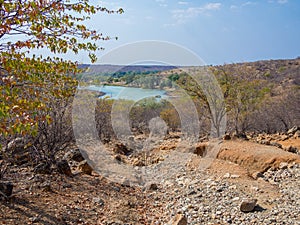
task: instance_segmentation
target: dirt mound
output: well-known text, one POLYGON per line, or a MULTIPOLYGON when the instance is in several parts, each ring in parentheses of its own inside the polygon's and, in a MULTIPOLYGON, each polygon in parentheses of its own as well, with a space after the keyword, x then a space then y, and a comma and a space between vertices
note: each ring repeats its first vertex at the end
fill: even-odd
POLYGON ((270 168, 278 168, 281 162, 286 162, 291 163, 293 162, 300 163, 300 156, 295 154, 290 153, 276 147, 272 146, 267 146, 245 141, 224 141, 222 145, 221 149, 217 157, 220 159, 232 162, 240 165, 246 169, 250 172, 254 172, 256 171, 263 172, 270 168))

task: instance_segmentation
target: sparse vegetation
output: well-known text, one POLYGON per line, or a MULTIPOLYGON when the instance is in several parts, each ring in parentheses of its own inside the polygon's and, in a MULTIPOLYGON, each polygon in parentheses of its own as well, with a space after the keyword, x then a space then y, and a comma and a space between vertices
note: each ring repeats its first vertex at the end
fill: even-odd
MULTIPOLYGON (((300 145, 300 57, 292 60, 275 60, 202 67, 183 67, 152 65, 90 65, 64 59, 65 54, 85 52, 92 63, 96 61, 96 51, 102 49, 98 42, 114 39, 86 26, 88 20, 97 13, 123 13, 123 9, 112 10, 94 5, 88 0, 0 0, 0 224, 173 224, 239 224, 243 223, 262 224, 294 224, 294 220, 300 221, 298 213, 299 205, 295 199, 299 198, 300 145), (103 97, 105 93, 88 89, 91 84, 124 86, 148 89, 161 89, 156 96, 136 101, 103 97), (86 135, 84 141, 93 150, 106 150, 92 154, 82 146, 76 132, 86 135), (36 55, 43 47, 56 57, 36 55), (252 195, 259 199, 243 199, 252 195), (165 92, 169 98, 165 99, 160 94, 165 92), (78 121, 78 127, 74 127, 74 121, 78 121), (170 219, 178 211, 183 212, 170 219), (201 76, 208 71, 209 77, 201 76), (76 111, 80 116, 73 117, 76 111), (241 200, 240 208, 236 205, 241 200), (199 125, 199 130, 193 129, 199 125)), ((171 13, 183 25, 192 18, 183 15, 191 11, 194 17, 219 8, 222 3, 210 3, 202 7, 185 10, 176 10, 171 13)), ((182 7, 188 2, 177 2, 182 7)), ((147 15, 146 20, 153 20, 147 15)), ((231 9, 239 7, 232 5, 231 9)))
MULTIPOLYGON (((299 93, 299 78, 297 75, 299 71, 298 59, 293 60, 277 60, 239 64, 231 64, 220 66, 210 66, 210 71, 216 76, 224 94, 227 117, 227 133, 243 134, 247 132, 281 132, 285 131, 291 127, 299 124, 299 113, 297 107, 295 107, 299 93)), ((179 69, 173 69, 169 71, 140 73, 132 71, 118 72, 118 82, 123 81, 123 85, 126 85, 128 77, 131 77, 128 85, 132 86, 150 88, 160 88, 168 90, 175 90, 179 88, 185 89, 192 98, 194 103, 198 110, 201 127, 201 131, 200 136, 209 134, 211 125, 211 118, 208 101, 202 90, 187 73, 179 69)), ((156 102, 154 107, 147 108, 152 101, 148 100, 143 103, 140 102, 133 107, 131 111, 132 129, 140 133, 147 132, 147 123, 150 119, 159 115, 165 120, 171 130, 180 130, 181 122, 175 109, 170 103, 164 102, 156 102), (144 129, 138 129, 138 127, 144 127, 144 129)), ((98 123, 104 125, 104 120, 98 123)), ((105 130, 113 132, 111 128, 105 130)), ((111 120, 107 120, 108 125, 111 120)), ((115 137, 111 133, 110 137, 115 137)), ((114 78, 111 83, 114 84, 114 78)), ((135 69, 132 65, 131 69, 135 69)), ((149 71, 152 67, 148 67, 149 71)))

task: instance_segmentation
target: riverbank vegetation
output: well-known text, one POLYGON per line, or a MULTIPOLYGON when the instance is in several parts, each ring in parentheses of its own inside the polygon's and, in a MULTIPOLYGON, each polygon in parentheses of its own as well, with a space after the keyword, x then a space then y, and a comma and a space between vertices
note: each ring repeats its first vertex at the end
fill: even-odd
MULTIPOLYGON (((295 125, 299 125, 300 120, 299 108, 295 107, 299 102, 299 77, 300 63, 298 58, 293 60, 279 60, 261 61, 250 63, 231 64, 219 66, 210 66, 206 68, 212 76, 216 77, 224 95, 224 100, 227 117, 227 125, 226 132, 240 135, 246 132, 262 132, 273 133, 286 131, 291 127, 295 125)), ((209 105, 205 95, 199 84, 186 72, 188 68, 174 68, 170 70, 165 70, 157 72, 148 67, 148 71, 140 73, 133 71, 121 72, 120 71, 115 74, 106 74, 107 79, 110 78, 111 83, 104 82, 104 84, 113 85, 115 84, 129 87, 152 88, 163 89, 167 91, 167 95, 179 89, 185 90, 192 99, 198 111, 202 135, 209 133, 211 116, 210 117, 209 105), (132 77, 127 81, 128 76, 132 77), (116 76, 118 80, 114 80, 116 76)), ((162 103, 163 107, 159 106, 162 110, 160 115, 166 120, 170 129, 180 129, 180 122, 175 108, 163 102, 162 103)), ((97 78, 96 71, 94 67, 93 75, 97 78)), ((101 66, 97 66, 98 70, 101 71, 101 66)), ((130 68, 134 70, 134 65, 130 68)))

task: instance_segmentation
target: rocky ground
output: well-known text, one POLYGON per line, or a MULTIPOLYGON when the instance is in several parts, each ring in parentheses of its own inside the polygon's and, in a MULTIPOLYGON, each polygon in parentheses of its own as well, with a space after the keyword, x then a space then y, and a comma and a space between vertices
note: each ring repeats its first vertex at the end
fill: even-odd
MULTIPOLYGON (((55 172, 50 175, 35 173, 31 167, 12 167, 2 180, 12 182, 14 188, 12 196, 6 199, 2 197, 0 204, 0 224, 121 224, 168 224, 172 225, 197 224, 300 224, 300 158, 298 154, 286 151, 286 147, 280 147, 268 144, 235 139, 237 140, 223 140, 218 156, 206 170, 199 170, 198 166, 204 161, 199 154, 187 164, 186 168, 180 169, 173 175, 164 179, 159 183, 153 183, 143 187, 129 186, 112 182, 94 172, 87 171, 84 166, 74 163, 72 170, 72 175, 68 176, 55 172)), ((285 140, 277 140, 283 146, 291 147, 299 146, 300 138, 295 136, 296 131, 285 140)), ((171 139, 162 143, 163 148, 169 150, 167 143, 174 143, 178 142, 171 139)))

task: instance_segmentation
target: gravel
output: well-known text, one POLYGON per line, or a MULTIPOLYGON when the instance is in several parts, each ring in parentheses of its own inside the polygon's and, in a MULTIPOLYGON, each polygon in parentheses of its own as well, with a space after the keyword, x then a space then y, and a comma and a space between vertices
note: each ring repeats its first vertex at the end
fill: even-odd
MULTIPOLYGON (((161 188, 155 194, 157 202, 165 205, 165 210, 159 220, 153 222, 156 224, 167 224, 176 214, 181 213, 187 216, 188 224, 235 224, 240 225, 245 224, 291 224, 295 225, 300 224, 300 165, 295 164, 293 165, 284 166, 280 169, 276 170, 269 170, 263 173, 263 178, 261 178, 279 188, 280 196, 269 200, 272 207, 268 209, 261 207, 258 202, 253 212, 244 213, 240 210, 240 206, 243 199, 248 198, 252 198, 252 193, 247 193, 240 190, 226 178, 217 179, 205 172, 182 172, 175 177, 161 183, 161 188)), ((261 191, 257 188, 252 191, 256 192, 261 191)), ((153 193, 148 193, 153 197, 153 193)))

